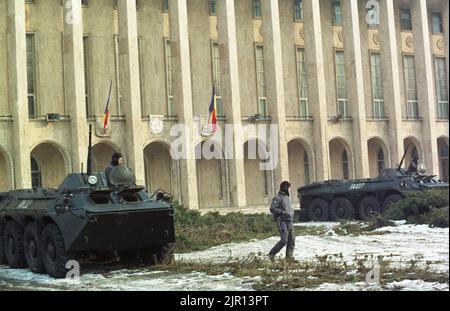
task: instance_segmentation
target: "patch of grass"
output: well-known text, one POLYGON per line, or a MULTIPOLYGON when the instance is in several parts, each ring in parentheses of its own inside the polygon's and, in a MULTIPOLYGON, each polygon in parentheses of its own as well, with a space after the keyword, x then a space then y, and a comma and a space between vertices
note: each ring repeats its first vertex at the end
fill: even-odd
POLYGON ((268 214, 246 214, 233 212, 226 215, 222 215, 216 212, 212 212, 202 215, 199 211, 189 210, 175 203, 175 214, 176 248, 178 253, 204 250, 217 245, 233 242, 239 242, 248 241, 254 239, 264 239, 278 234, 277 226, 272 216, 268 214))
MULTIPOLYGON (((179 273, 202 272, 211 275, 231 274, 236 277, 254 278, 252 287, 256 290, 291 290, 308 287, 312 288, 324 283, 344 284, 349 283, 362 282, 366 281, 366 276, 374 267, 373 262, 378 262, 380 274, 380 284, 383 288, 387 284, 395 281, 410 280, 422 280, 428 282, 448 283, 448 272, 437 272, 429 269, 430 262, 425 263, 413 260, 401 266, 395 265, 382 256, 375 257, 371 256, 356 257, 352 262, 346 262, 341 254, 318 256, 314 259, 302 261, 288 260, 277 260, 273 263, 260 254, 252 254, 246 257, 238 259, 229 259, 226 263, 176 262, 169 266, 164 267, 165 273, 175 274, 179 273)), ((161 267, 156 266, 149 269, 159 270, 161 267)))
POLYGON ((420 224, 428 224, 432 227, 449 227, 449 210, 448 208, 449 204, 448 197, 449 193, 447 188, 444 190, 431 190, 418 192, 414 193, 394 204, 392 204, 390 208, 384 212, 383 217, 392 220, 399 220, 403 219, 407 220, 407 223, 420 224))
POLYGON ((325 226, 295 226, 295 232, 296 236, 314 235, 315 236, 321 235, 325 234, 328 230, 325 226))
POLYGON ((338 226, 333 229, 336 234, 342 236, 350 236, 371 235, 380 235, 390 233, 389 231, 373 231, 376 229, 380 228, 384 226, 395 226, 395 222, 385 220, 380 217, 381 216, 377 216, 372 218, 371 222, 367 223, 365 222, 361 222, 349 221, 343 222, 338 226))

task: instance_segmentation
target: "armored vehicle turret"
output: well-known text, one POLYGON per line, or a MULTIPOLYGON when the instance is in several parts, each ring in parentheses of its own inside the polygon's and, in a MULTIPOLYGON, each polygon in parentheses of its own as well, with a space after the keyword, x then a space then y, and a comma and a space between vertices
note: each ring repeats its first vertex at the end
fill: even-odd
POLYGON ((332 180, 317 182, 301 187, 297 189, 300 205, 301 205, 300 220, 325 221, 340 219, 351 219, 355 218, 365 220, 371 217, 371 214, 384 212, 391 204, 398 201, 414 192, 430 189, 448 189, 448 184, 440 180, 437 176, 431 175, 426 175, 426 170, 423 164, 419 164, 417 171, 406 171, 401 168, 404 156, 398 167, 384 169, 378 177, 370 179, 346 180, 332 180))
POLYGON ((107 180, 104 172, 90 172, 90 151, 88 161, 88 172, 70 174, 65 178, 57 189, 41 188, 14 190, 0 194, 0 264, 6 264, 13 268, 23 268, 27 267, 36 273, 46 273, 55 278, 65 277, 68 270, 65 265, 71 260, 82 258, 104 258, 105 254, 113 254, 123 262, 139 260, 146 264, 163 263, 169 262, 173 255, 173 245, 175 241, 174 210, 171 204, 171 195, 161 190, 150 196, 143 187, 135 184, 135 176, 127 166, 117 166, 112 169, 107 180))

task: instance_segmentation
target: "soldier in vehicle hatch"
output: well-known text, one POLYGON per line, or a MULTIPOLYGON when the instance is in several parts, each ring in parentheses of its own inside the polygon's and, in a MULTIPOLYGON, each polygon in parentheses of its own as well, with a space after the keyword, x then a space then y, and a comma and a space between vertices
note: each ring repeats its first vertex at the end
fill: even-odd
POLYGON ((111 162, 105 170, 105 174, 108 185, 109 186, 111 186, 110 180, 109 176, 112 169, 117 166, 121 165, 125 165, 124 164, 123 156, 119 153, 117 152, 112 155, 112 160, 111 162))
POLYGON ((417 172, 418 166, 418 162, 419 158, 417 155, 413 157, 408 168, 407 173, 412 174, 416 174, 417 172))

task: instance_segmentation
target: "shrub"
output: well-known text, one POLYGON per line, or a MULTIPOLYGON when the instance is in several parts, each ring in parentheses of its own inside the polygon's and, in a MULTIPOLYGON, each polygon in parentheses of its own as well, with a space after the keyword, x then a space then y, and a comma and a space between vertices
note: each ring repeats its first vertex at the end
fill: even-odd
POLYGON ((440 227, 444 226, 448 227, 448 189, 444 190, 430 190, 413 193, 407 197, 391 205, 391 207, 383 213, 383 217, 392 220, 397 220, 406 219, 409 223, 428 224, 432 226, 440 227))
POLYGON ((178 204, 174 204, 175 210, 175 220, 176 242, 177 252, 197 251, 206 249, 213 246, 233 242, 247 241, 253 239, 261 239, 270 237, 278 234, 276 226, 271 215, 267 214, 250 214, 246 215, 239 212, 232 212, 225 215, 222 215, 217 212, 210 212, 203 215, 197 210, 189 210, 178 204))

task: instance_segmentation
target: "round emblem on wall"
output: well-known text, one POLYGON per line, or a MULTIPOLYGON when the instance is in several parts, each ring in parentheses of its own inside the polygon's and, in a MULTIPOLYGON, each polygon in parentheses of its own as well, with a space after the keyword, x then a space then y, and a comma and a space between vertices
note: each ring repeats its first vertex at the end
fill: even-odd
POLYGON ((262 37, 263 35, 263 28, 262 24, 259 28, 259 32, 262 37))
POLYGON ((339 30, 338 34, 338 38, 340 42, 341 42, 345 41, 343 39, 343 31, 341 30, 339 30))
POLYGON ((374 33, 373 36, 373 42, 377 45, 381 44, 380 43, 379 39, 379 35, 378 33, 374 33))
POLYGON ((299 33, 301 38, 304 39, 305 38, 304 35, 304 27, 301 28, 299 33))
POLYGON ((414 43, 413 38, 412 36, 408 36, 406 39, 406 45, 410 48, 412 48, 414 43))
POLYGON ((444 41, 442 39, 438 39, 436 42, 436 45, 439 50, 444 50, 444 41))
POLYGON ((153 116, 151 117, 150 118, 150 130, 153 135, 159 135, 162 133, 164 125, 162 118, 159 116, 153 116))

